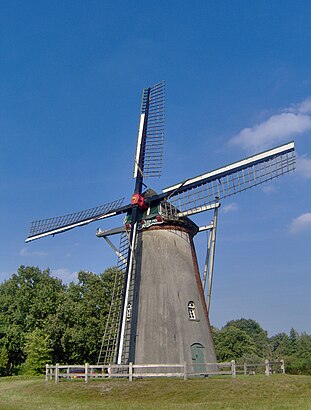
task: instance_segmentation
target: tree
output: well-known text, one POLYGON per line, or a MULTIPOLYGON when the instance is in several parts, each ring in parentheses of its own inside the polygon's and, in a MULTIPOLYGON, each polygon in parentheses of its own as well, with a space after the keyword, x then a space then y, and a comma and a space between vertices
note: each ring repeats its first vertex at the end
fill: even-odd
POLYGON ((305 359, 311 363, 311 335, 309 335, 305 332, 302 332, 299 336, 296 342, 297 352, 296 350, 296 355, 301 358, 305 359))
POLYGON ((289 335, 290 349, 290 353, 294 355, 295 354, 297 353, 297 341, 299 337, 299 335, 297 331, 293 328, 291 328, 289 335))
POLYGON ((51 352, 52 350, 50 346, 49 336, 44 333, 41 329, 37 328, 34 331, 26 335, 26 341, 24 349, 26 359, 22 366, 22 371, 24 374, 35 375, 43 374, 46 364, 51 362, 51 352))
POLYGON ((6 376, 8 373, 8 371, 9 359, 7 347, 3 346, 0 352, 0 376, 6 376))
POLYGON ((111 302, 111 298, 116 268, 109 268, 103 274, 97 275, 91 272, 80 271, 78 274, 78 283, 69 283, 64 299, 58 308, 56 314, 51 321, 50 325, 53 329, 54 334, 58 337, 53 339, 54 353, 58 350, 53 360, 71 363, 96 362, 100 348, 101 343, 111 302))
POLYGON ((20 365, 26 359, 24 348, 26 341, 26 335, 37 329, 43 329, 48 326, 49 318, 55 314, 65 291, 65 287, 60 280, 50 276, 49 270, 42 271, 36 267, 29 267, 21 266, 16 273, 9 279, 0 285, 0 349, 7 352, 8 360, 6 368, 6 374, 12 374, 17 371, 20 365))
POLYGON ((96 362, 110 304, 116 268, 110 268, 100 275, 89 272, 81 271, 78 275, 78 282, 65 285, 58 279, 52 277, 49 270, 42 271, 38 268, 21 266, 12 277, 0 285, 0 374, 10 375, 18 372, 21 365, 24 361, 25 363, 21 370, 34 373, 42 369, 42 363, 49 359, 53 362, 73 363, 96 362))
POLYGON ((252 339, 245 331, 238 328, 234 326, 226 326, 219 330, 214 330, 214 340, 216 352, 217 359, 220 361, 236 360, 246 355, 254 355, 256 352, 256 345, 252 339))
POLYGON ((265 358, 268 356, 269 349, 268 345, 269 345, 267 332, 253 319, 249 319, 241 318, 241 319, 229 321, 224 327, 224 328, 233 326, 247 333, 250 338, 251 338, 253 342, 256 347, 255 352, 258 357, 265 358))
POLYGON ((282 359, 286 356, 290 355, 291 353, 291 349, 289 336, 284 332, 283 333, 279 333, 274 336, 270 338, 270 344, 272 352, 272 357, 277 360, 278 359, 282 359))

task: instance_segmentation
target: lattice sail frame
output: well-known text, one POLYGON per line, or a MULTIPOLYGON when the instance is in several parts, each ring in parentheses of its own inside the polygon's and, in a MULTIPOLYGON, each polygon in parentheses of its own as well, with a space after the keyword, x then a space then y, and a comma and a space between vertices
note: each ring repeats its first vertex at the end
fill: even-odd
POLYGON ((294 171, 296 159, 294 149, 294 143, 292 142, 262 153, 203 175, 187 180, 182 183, 163 189, 163 193, 167 193, 167 198, 175 210, 178 216, 186 216, 201 212, 210 208, 210 205, 220 200, 248 189, 288 173, 294 171))
POLYGON ((145 88, 143 91, 141 108, 140 113, 140 120, 137 141, 133 177, 137 177, 138 172, 142 173, 144 177, 160 177, 161 175, 163 158, 164 134, 165 106, 165 82, 163 81, 150 88, 145 88), (143 159, 141 168, 138 166, 141 150, 143 151, 143 159), (141 141, 145 141, 144 145, 141 141))
POLYGON ((45 236, 52 235, 71 229, 75 227, 85 225, 94 221, 115 215, 120 210, 124 200, 124 198, 99 206, 81 211, 61 216, 41 220, 33 221, 30 228, 30 232, 26 242, 37 239, 45 236))

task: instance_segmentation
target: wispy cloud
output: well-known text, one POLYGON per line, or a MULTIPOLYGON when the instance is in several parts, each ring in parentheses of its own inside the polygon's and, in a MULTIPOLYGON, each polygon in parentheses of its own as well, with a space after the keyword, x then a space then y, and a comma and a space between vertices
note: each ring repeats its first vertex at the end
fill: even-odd
POLYGON ((19 253, 20 253, 20 256, 24 257, 41 256, 47 256, 48 254, 47 252, 39 251, 28 251, 30 250, 26 247, 25 247, 21 249, 19 253))
POLYGON ((309 158, 306 156, 302 156, 297 158, 297 162, 296 167, 298 173, 307 178, 311 178, 311 158, 309 158))
POLYGON ((290 233, 298 233, 304 231, 311 230, 311 213, 309 212, 307 212, 293 219, 290 226, 290 233))
POLYGON ((299 107, 294 107, 293 109, 302 113, 311 113, 311 96, 304 101, 297 106, 299 107))
POLYGON ((283 110, 279 113, 271 116, 266 120, 249 128, 245 128, 236 135, 230 139, 230 144, 238 145, 249 151, 253 151, 256 149, 263 149, 275 144, 283 142, 293 135, 302 134, 311 129, 311 97, 301 103, 290 107, 283 110))
POLYGON ((222 212, 226 214, 226 213, 231 212, 237 211, 238 209, 238 205, 235 203, 231 203, 226 205, 225 205, 221 207, 222 212))
POLYGON ((64 283, 75 282, 77 281, 78 274, 77 272, 73 272, 66 268, 59 268, 57 269, 52 269, 51 271, 53 276, 54 276, 62 280, 64 283))

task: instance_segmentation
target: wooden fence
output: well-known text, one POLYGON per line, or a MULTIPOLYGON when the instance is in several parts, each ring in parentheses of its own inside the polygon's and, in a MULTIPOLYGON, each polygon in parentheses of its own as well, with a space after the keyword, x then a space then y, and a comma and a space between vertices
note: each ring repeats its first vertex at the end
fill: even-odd
POLYGON ((250 364, 245 363, 241 365, 236 365, 236 373, 239 374, 249 375, 261 373, 265 373, 268 376, 275 373, 285 373, 285 367, 284 360, 274 361, 265 360, 265 362, 255 363, 248 363, 250 364))
POLYGON ((90 379, 127 378, 131 381, 135 378, 158 377, 179 377, 186 380, 190 377, 197 376, 224 375, 231 375, 234 379, 237 374, 254 374, 259 372, 263 372, 268 376, 275 372, 274 368, 278 367, 277 371, 285 373, 285 369, 284 360, 276 361, 266 361, 262 363, 237 365, 233 359, 231 362, 219 363, 202 363, 187 365, 187 363, 179 364, 136 364, 130 363, 127 365, 91 365, 87 363, 84 365, 46 365, 46 381, 54 380, 57 385, 61 379, 84 379, 84 383, 88 383, 90 379))

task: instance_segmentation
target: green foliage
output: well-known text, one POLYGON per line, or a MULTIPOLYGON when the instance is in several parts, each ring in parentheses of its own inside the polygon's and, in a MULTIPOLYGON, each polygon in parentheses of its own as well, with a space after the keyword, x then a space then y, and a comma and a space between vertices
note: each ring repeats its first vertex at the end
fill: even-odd
POLYGON ((292 374, 311 374, 311 336, 304 332, 300 334, 292 328, 288 336, 286 333, 279 333, 269 339, 265 330, 254 320, 241 318, 243 319, 229 321, 221 330, 213 328, 213 334, 217 358, 220 361, 230 360, 234 359, 238 362, 257 363, 262 361, 267 358, 275 360, 285 359, 286 371, 292 374))
POLYGON ((101 339, 104 332, 104 328, 111 301, 113 279, 115 272, 115 268, 110 268, 103 274, 99 275, 89 272, 79 272, 78 277, 78 283, 70 283, 62 304, 58 308, 53 326, 58 335, 61 344, 60 348, 61 356, 58 361, 71 363, 96 362, 100 347, 101 339))
POLYGON ((268 336, 266 331, 253 319, 249 319, 241 318, 242 319, 229 321, 224 327, 224 328, 233 326, 247 333, 252 340, 255 345, 255 352, 258 357, 267 357, 268 353, 268 336))
POLYGON ((251 337, 247 333, 247 332, 238 328, 234 326, 226 326, 219 330, 214 330, 214 340, 217 358, 220 361, 227 361, 241 358, 245 355, 250 355, 255 354, 256 350, 256 346, 251 337))
POLYGON ((7 375, 8 372, 9 358, 7 347, 3 346, 0 353, 0 376, 4 376, 7 375))
POLYGON ((49 270, 42 271, 36 267, 29 267, 21 266, 18 270, 17 274, 13 274, 12 277, 0 285, 0 349, 6 348, 8 356, 8 364, 6 367, 5 374, 13 374, 20 364, 24 362, 26 358, 24 349, 26 341, 26 335, 37 329, 44 329, 48 324, 50 316, 55 314, 65 291, 65 287, 60 280, 50 276, 49 270))
POLYGON ((12 277, 0 285, 0 375, 11 375, 21 371, 36 374, 41 371, 47 361, 71 363, 96 362, 110 304, 114 278, 115 268, 107 269, 103 274, 97 275, 90 272, 81 271, 78 275, 78 282, 65 285, 58 279, 51 277, 49 270, 42 271, 38 268, 21 266, 12 277))
POLYGON ((241 319, 229 321, 221 330, 214 329, 214 339, 217 358, 221 361, 234 359, 239 361, 248 360, 248 362, 257 362, 262 358, 267 358, 268 342, 267 332, 261 328, 261 326, 254 320, 241 318, 241 319))
POLYGON ((304 332, 300 334, 294 329, 292 328, 288 336, 286 333, 280 333, 270 338, 270 344, 272 352, 272 359, 284 359, 286 364, 286 372, 293 374, 311 374, 311 336, 304 332))
POLYGON ((51 362, 50 358, 52 350, 49 345, 49 336, 45 334, 41 329, 37 328, 34 331, 26 335, 26 342, 24 348, 26 359, 21 368, 22 369, 22 373, 32 375, 38 375, 44 373, 45 367, 46 364, 51 362))
POLYGON ((283 358, 285 357, 283 356, 289 356, 291 353, 291 348, 289 336, 286 333, 282 332, 283 333, 279 333, 274 336, 270 338, 270 346, 273 353, 273 358, 277 360, 283 358))

